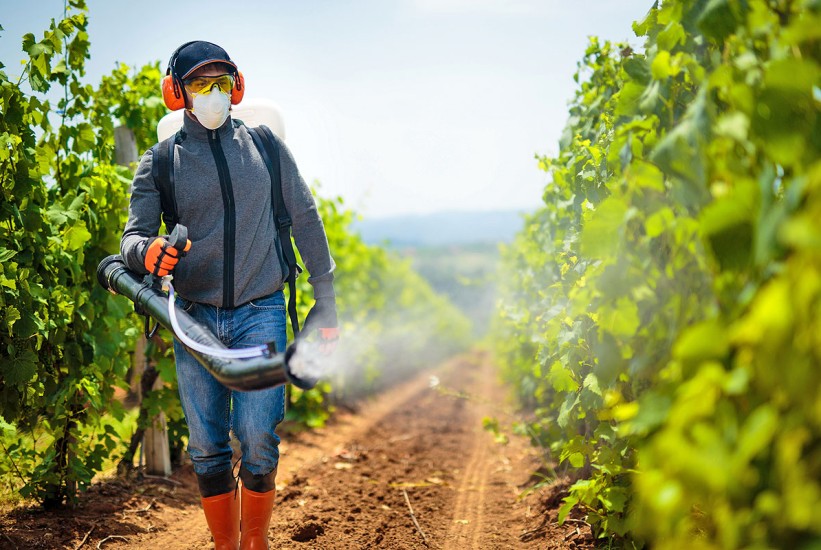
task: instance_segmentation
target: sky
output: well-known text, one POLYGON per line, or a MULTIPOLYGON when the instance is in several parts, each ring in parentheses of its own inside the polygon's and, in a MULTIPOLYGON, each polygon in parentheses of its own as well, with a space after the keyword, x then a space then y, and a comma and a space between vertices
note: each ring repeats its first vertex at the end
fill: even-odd
MULTIPOLYGON (((630 26, 647 12, 653 0, 337 0, 157 1, 88 0, 91 56, 87 63, 87 81, 95 85, 120 62, 136 67, 160 59, 163 71, 174 48, 189 40, 209 40, 224 47, 246 77, 246 96, 277 102, 285 118, 286 140, 306 181, 319 181, 322 196, 341 196, 348 207, 369 218, 448 211, 533 210, 539 206, 548 175, 538 169, 535 155, 555 155, 567 115, 567 105, 577 87, 572 78, 590 35, 640 45, 630 26)), ((0 58, 8 75, 19 74, 22 35, 31 31, 39 40, 50 19, 62 17, 64 0, 0 1, 0 58)))

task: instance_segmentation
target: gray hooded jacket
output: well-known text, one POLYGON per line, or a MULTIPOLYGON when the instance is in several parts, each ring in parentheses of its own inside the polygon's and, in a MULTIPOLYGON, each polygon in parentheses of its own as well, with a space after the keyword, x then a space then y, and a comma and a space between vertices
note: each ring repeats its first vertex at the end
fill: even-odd
MULTIPOLYGON (((174 272, 174 286, 179 295, 188 300, 228 308, 239 306, 282 289, 284 284, 283 267, 277 252, 277 233, 272 212, 271 181, 268 171, 246 128, 240 125, 235 127, 231 117, 218 130, 208 130, 186 112, 182 132, 182 141, 176 147, 174 158, 175 197, 180 223, 187 227, 192 246, 187 256, 180 260, 174 272)), ((283 199, 293 223, 293 236, 310 276, 308 280, 313 286, 315 298, 334 297, 333 280, 334 263, 330 255, 327 238, 311 192, 299 173, 292 155, 283 142, 276 137, 279 146, 283 199)), ((129 216, 121 241, 121 253, 128 268, 138 273, 147 273, 143 260, 145 247, 158 234, 161 217, 160 194, 152 176, 153 155, 150 149, 143 155, 132 183, 129 216)))

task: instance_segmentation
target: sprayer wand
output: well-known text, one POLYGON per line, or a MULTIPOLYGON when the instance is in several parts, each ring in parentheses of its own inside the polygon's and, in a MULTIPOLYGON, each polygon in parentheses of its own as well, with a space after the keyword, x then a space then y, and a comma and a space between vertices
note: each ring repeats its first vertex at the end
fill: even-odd
MULTIPOLYGON (((178 311, 174 306, 174 286, 167 282, 169 295, 162 290, 161 278, 142 277, 130 271, 120 255, 106 257, 100 264, 97 270, 98 282, 109 292, 125 296, 133 302, 137 313, 151 317, 170 330, 186 349, 221 383, 230 388, 244 391, 266 388, 290 382, 303 389, 311 389, 318 381, 305 368, 296 376, 289 365, 289 361, 295 360, 295 364, 310 361, 310 355, 296 359, 305 353, 296 353, 296 342, 281 353, 272 344, 234 350, 228 349, 220 340, 183 310, 178 311)), ((169 237, 169 241, 179 250, 184 247, 187 239, 187 229, 178 225, 169 237)))

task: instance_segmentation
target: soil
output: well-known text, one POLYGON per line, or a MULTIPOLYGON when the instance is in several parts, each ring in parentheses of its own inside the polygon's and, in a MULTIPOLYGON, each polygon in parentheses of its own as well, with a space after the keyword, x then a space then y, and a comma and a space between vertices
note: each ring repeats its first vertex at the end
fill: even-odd
MULTIPOLYGON (((351 411, 339 411, 325 429, 284 435, 277 481, 278 497, 269 532, 270 548, 341 549, 379 548, 400 549, 431 548, 436 549, 595 548, 590 528, 576 515, 559 527, 555 516, 570 481, 564 480, 527 492, 539 478, 535 473, 545 470, 539 454, 524 438, 508 433, 506 443, 497 442, 493 433, 483 428, 484 417, 505 418, 501 409, 506 397, 488 355, 473 351, 391 389, 351 411)), ((92 485, 74 509, 47 512, 34 507, 22 507, 0 515, 0 548, 37 549, 68 548, 140 549, 157 547, 164 550, 214 548, 201 510, 194 475, 189 465, 176 470, 170 479, 144 477, 140 481, 104 480, 92 485)))

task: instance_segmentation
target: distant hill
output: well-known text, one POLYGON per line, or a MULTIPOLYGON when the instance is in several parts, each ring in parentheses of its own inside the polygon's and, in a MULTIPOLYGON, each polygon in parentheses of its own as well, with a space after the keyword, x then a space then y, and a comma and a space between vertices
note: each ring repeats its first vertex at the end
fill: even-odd
POLYGON ((510 242, 518 231, 522 228, 524 211, 498 211, 476 212, 453 211, 422 215, 407 215, 392 217, 359 220, 353 224, 353 229, 359 232, 365 242, 371 244, 387 244, 396 248, 423 246, 463 245, 468 244, 510 242))

